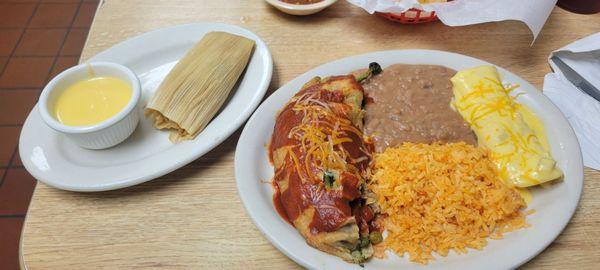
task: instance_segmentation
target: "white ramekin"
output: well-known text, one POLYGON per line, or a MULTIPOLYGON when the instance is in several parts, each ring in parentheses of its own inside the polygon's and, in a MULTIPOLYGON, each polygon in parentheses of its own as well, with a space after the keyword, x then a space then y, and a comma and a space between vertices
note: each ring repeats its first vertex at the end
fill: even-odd
POLYGON ((286 3, 279 0, 264 0, 279 10, 286 13, 293 15, 308 15, 316 13, 328 7, 338 0, 325 0, 313 4, 309 4, 303 5, 286 3))
POLYGON ((125 140, 135 129, 139 121, 139 112, 138 105, 141 95, 141 88, 138 77, 128 68, 119 64, 107 62, 93 62, 78 65, 70 68, 64 71, 52 79, 44 88, 38 102, 38 110, 46 124, 51 128, 63 134, 81 147, 91 149, 102 149, 111 147, 125 140), (132 94, 131 98, 125 107, 118 113, 112 117, 94 125, 86 126, 68 126, 61 123, 52 116, 51 110, 57 96, 69 86, 79 81, 89 78, 93 76, 111 76, 122 80, 126 82, 131 86, 132 94))

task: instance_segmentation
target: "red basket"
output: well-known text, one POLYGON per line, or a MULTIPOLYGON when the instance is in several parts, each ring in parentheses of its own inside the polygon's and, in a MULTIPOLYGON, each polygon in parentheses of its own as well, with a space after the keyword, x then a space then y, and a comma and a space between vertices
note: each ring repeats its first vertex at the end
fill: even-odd
POLYGON ((437 21, 438 18, 433 11, 431 12, 421 10, 416 8, 412 8, 402 13, 386 13, 376 12, 376 14, 380 16, 399 23, 406 24, 417 24, 430 22, 437 21))

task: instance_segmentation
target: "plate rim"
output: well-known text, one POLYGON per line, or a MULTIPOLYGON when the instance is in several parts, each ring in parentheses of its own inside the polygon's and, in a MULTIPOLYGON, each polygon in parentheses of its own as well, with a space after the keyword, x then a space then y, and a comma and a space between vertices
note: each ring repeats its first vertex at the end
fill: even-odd
MULTIPOLYGON (((542 97, 546 101, 559 112, 568 127, 566 131, 571 139, 577 153, 574 163, 569 166, 576 166, 581 168, 575 176, 576 184, 580 187, 576 191, 577 199, 570 202, 568 210, 568 218, 564 219, 557 233, 553 237, 545 238, 547 241, 541 245, 543 247, 517 261, 509 263, 497 269, 503 269, 503 267, 516 268, 529 261, 544 251, 564 230, 571 220, 576 211, 580 201, 584 186, 584 169, 581 150, 576 136, 572 127, 558 107, 536 87, 518 75, 502 67, 487 61, 466 55, 447 51, 426 49, 401 49, 399 50, 390 50, 376 51, 344 57, 329 62, 323 63, 295 77, 281 86, 263 102, 254 112, 245 125, 239 138, 236 148, 234 160, 234 166, 236 182, 236 188, 246 211, 252 221, 259 230, 278 250, 297 263, 302 266, 311 269, 321 269, 318 265, 310 262, 292 252, 279 241, 276 236, 269 233, 267 227, 258 219, 258 215, 252 207, 248 197, 242 189, 242 186, 244 181, 242 177, 243 171, 240 159, 240 153, 246 154, 242 142, 246 140, 251 125, 258 117, 258 115, 270 101, 275 99, 280 95, 285 95, 280 90, 291 87, 291 85, 296 84, 299 79, 306 76, 310 73, 316 73, 316 71, 351 59, 371 56, 374 57, 379 54, 396 53, 422 53, 445 54, 450 56, 464 58, 467 60, 481 63, 491 65, 497 68, 502 72, 507 73, 525 82, 532 88, 538 91, 542 97)), ((334 256, 325 253, 321 253, 326 256, 334 256)), ((327 76, 332 74, 322 74, 322 76, 327 76)), ((299 90, 289 90, 295 93, 299 90)), ((397 64, 406 64, 400 62, 397 64)))
MULTIPOLYGON (((182 28, 208 28, 207 32, 216 31, 211 29, 227 28, 233 31, 240 31, 252 36, 257 45, 264 48, 264 57, 258 59, 265 64, 265 70, 259 73, 266 75, 256 87, 257 97, 253 102, 249 103, 245 110, 231 123, 230 128, 221 131, 223 135, 209 143, 213 145, 203 151, 191 152, 194 153, 175 160, 171 164, 151 173, 141 173, 136 176, 121 179, 110 183, 91 185, 74 185, 66 184, 51 178, 55 178, 46 174, 35 168, 36 166, 30 160, 22 158, 23 167, 39 181, 52 187, 64 190, 80 192, 98 192, 119 189, 136 185, 146 182, 165 175, 178 169, 188 164, 201 157, 221 144, 245 123, 262 101, 270 85, 272 79, 273 67, 273 62, 272 55, 267 45, 262 38, 255 33, 243 27, 231 24, 207 22, 196 22, 192 23, 174 25, 157 28, 125 39, 103 50, 88 58, 85 62, 104 61, 96 58, 113 50, 120 50, 141 39, 171 31, 176 31, 182 28)), ((21 157, 29 157, 30 153, 24 153, 23 140, 23 133, 28 132, 31 123, 29 123, 34 114, 39 114, 38 109, 38 103, 36 103, 30 112, 19 135, 19 154, 21 157)), ((161 155, 160 151, 150 156, 161 155)), ((162 44, 155 47, 161 49, 162 44)), ((214 119, 218 117, 220 113, 214 116, 214 119)), ((82 168, 85 166, 75 165, 82 168)), ((137 76, 141 75, 136 73, 137 76)))

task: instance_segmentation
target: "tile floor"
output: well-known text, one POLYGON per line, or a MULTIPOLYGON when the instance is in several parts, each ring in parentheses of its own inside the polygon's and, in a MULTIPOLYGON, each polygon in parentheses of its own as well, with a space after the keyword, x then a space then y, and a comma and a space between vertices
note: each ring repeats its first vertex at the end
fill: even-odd
POLYGON ((63 70, 77 63, 96 9, 99 0, 0 0, 0 269, 18 269, 18 243, 22 226, 36 181, 23 167, 17 151, 18 138, 22 125, 38 98, 40 91, 48 80, 63 70))

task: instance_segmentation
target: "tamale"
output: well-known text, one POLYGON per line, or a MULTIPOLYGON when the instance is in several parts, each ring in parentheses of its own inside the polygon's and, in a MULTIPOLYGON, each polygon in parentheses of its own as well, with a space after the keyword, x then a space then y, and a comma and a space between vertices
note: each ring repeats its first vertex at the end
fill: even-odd
POLYGON ((171 129, 170 140, 174 142, 192 139, 205 128, 223 104, 248 63, 254 46, 254 40, 224 32, 210 32, 205 35, 175 66, 162 83, 146 107, 145 115, 152 118, 157 129, 171 129))

